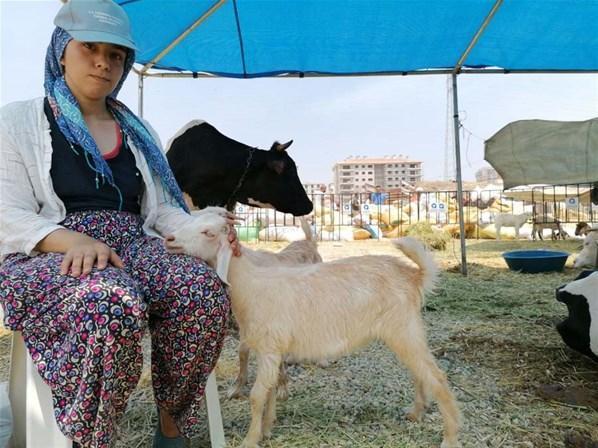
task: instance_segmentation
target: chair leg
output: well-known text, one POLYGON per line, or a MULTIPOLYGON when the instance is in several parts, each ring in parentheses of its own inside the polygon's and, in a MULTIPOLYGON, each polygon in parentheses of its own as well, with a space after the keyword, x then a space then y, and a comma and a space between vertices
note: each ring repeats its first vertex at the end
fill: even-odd
POLYGON ((16 332, 12 336, 12 342, 9 378, 9 398, 13 421, 13 429, 9 445, 10 448, 21 448, 26 446, 26 424, 27 420, 26 413, 26 390, 27 386, 26 375, 26 349, 20 333, 16 332))
POLYGON ((212 448, 222 448, 226 445, 219 398, 216 380, 214 371, 208 376, 205 392, 205 401, 207 408, 208 419, 210 438, 212 448))

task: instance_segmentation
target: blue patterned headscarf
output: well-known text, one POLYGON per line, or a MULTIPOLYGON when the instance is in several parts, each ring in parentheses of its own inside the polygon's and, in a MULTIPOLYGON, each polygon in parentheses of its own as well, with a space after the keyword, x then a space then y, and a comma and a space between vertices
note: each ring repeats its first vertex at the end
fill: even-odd
MULTIPOLYGON (((64 29, 57 27, 54 31, 47 51, 45 65, 45 79, 44 84, 45 92, 57 123, 68 142, 73 146, 78 145, 83 149, 87 163, 96 174, 96 188, 106 181, 118 191, 122 205, 122 194, 114 182, 112 173, 90 133, 82 114, 77 101, 66 83, 60 62, 67 44, 73 39, 64 29)), ((106 100, 107 106, 124 133, 143 154, 151 170, 159 176, 165 189, 184 210, 188 211, 182 193, 164 156, 150 133, 139 118, 124 105, 116 97, 133 65, 135 55, 133 50, 128 49, 123 75, 116 87, 106 100)))

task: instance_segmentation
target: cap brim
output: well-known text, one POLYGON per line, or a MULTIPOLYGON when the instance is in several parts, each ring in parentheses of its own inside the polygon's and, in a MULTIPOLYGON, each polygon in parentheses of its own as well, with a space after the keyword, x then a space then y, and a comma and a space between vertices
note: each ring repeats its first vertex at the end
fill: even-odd
POLYGON ((66 31, 75 39, 82 42, 93 42, 108 43, 122 46, 130 49, 136 52, 137 48, 133 42, 118 35, 110 33, 105 32, 93 31, 66 31))

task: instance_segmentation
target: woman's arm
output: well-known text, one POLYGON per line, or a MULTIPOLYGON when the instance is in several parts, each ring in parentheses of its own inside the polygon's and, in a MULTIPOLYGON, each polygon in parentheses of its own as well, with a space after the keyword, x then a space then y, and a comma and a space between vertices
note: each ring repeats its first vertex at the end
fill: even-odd
MULTIPOLYGON (((21 152, 30 147, 30 142, 26 137, 20 141, 15 141, 16 137, 8 130, 10 116, 15 114, 14 108, 9 105, 0 109, 0 250, 0 256, 4 256, 10 253, 23 253, 30 256, 36 244, 50 233, 63 227, 39 215, 41 205, 35 195, 29 169, 32 173, 36 173, 33 159, 25 161, 21 152)), ((24 115, 17 108, 16 115, 24 115)))
POLYGON ((0 257, 12 253, 22 253, 35 256, 35 252, 56 252, 65 254, 60 273, 66 274, 70 270, 72 276, 88 273, 96 260, 99 269, 103 269, 108 261, 119 268, 123 265, 120 259, 109 247, 83 234, 66 229, 39 214, 41 206, 34 190, 32 176, 39 176, 37 166, 33 158, 26 159, 21 151, 30 149, 31 139, 21 138, 19 133, 11 132, 9 128, 10 119, 24 115, 19 109, 13 110, 15 106, 8 105, 0 110, 0 257))

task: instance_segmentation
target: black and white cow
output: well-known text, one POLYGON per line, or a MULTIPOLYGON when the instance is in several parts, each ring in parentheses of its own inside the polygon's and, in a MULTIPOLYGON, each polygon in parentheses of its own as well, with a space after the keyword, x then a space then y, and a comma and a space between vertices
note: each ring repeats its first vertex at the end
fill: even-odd
POLYGON ((208 206, 222 206, 231 210, 237 201, 249 205, 274 209, 297 216, 307 215, 312 211, 313 206, 304 189, 298 176, 296 165, 286 151, 293 141, 282 144, 275 142, 269 150, 261 150, 236 141, 222 134, 209 123, 195 120, 185 125, 170 141, 167 147, 167 159, 178 183, 182 190, 191 197, 194 206, 201 208, 208 206))
POLYGON ((568 309, 568 317, 557 325, 557 329, 563 340, 568 346, 598 362, 598 271, 587 270, 581 273, 575 280, 556 289, 556 297, 558 301, 565 303, 568 309))

